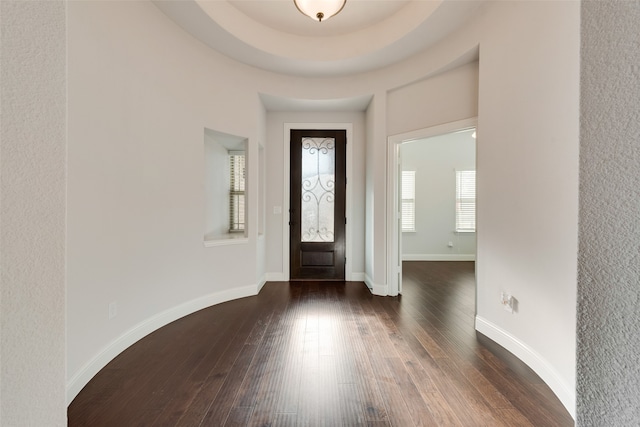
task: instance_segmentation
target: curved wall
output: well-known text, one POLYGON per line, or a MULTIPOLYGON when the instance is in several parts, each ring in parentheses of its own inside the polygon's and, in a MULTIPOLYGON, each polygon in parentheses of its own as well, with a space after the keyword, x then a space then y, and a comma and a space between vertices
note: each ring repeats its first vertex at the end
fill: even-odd
POLYGON ((487 19, 493 21, 480 46, 480 70, 477 175, 478 221, 477 273, 478 291, 476 328, 506 347, 537 371, 556 393, 572 415, 575 411, 575 361, 577 254, 579 96, 579 42, 580 14, 578 2, 506 2, 487 19), (515 315, 503 310, 499 303, 501 290, 517 298, 518 309, 515 315))
MULTIPOLYGON (((67 346, 69 400, 116 354, 148 332, 176 318, 210 304, 258 292, 267 270, 279 263, 265 260, 266 252, 281 236, 281 230, 269 227, 271 210, 279 201, 267 191, 266 213, 250 208, 248 243, 206 249, 202 243, 204 218, 203 131, 204 127, 249 138, 249 158, 257 158, 258 145, 263 144, 270 160, 269 139, 270 117, 258 98, 261 93, 285 98, 316 100, 373 97, 367 109, 354 117, 366 134, 361 153, 366 163, 357 172, 364 188, 364 240, 353 244, 365 250, 358 262, 374 290, 386 287, 386 150, 387 136, 478 115, 478 315, 485 332, 507 347, 517 344, 538 357, 543 375, 572 413, 575 378, 575 286, 577 224, 578 58, 579 8, 571 2, 494 2, 485 7, 475 20, 428 50, 392 67, 352 76, 312 79, 275 74, 240 64, 210 50, 181 30, 149 2, 70 2, 68 18, 68 54, 69 106, 67 346), (412 89, 450 85, 462 77, 471 84, 458 88, 452 104, 444 112, 438 93, 415 100, 412 89), (520 300, 520 313, 507 316, 498 303, 502 287, 520 300), (267 216, 264 238, 257 236, 258 214, 267 216), (479 72, 474 65, 454 68, 472 60, 480 45, 479 72), (116 300, 118 315, 109 321, 108 305, 116 300), (527 224, 516 223, 509 214, 514 208, 527 224), (545 22, 544 32, 533 23, 545 22)), ((249 160, 249 205, 258 206, 258 164, 249 160)), ((268 170, 280 167, 270 161, 266 172, 266 185, 283 185, 268 170)))
POLYGON ((264 242, 257 237, 258 212, 250 210, 248 241, 233 245, 204 247, 205 206, 204 183, 204 128, 248 138, 250 166, 248 204, 258 206, 257 167, 258 145, 264 142, 264 113, 255 91, 241 89, 252 74, 233 62, 214 55, 173 24, 149 2, 73 2, 69 4, 69 61, 68 247, 67 330, 69 401, 107 361, 139 338, 170 321, 211 304, 257 293, 264 275, 264 263, 257 255, 264 252, 264 242), (109 304, 117 303, 117 315, 109 320, 109 304))

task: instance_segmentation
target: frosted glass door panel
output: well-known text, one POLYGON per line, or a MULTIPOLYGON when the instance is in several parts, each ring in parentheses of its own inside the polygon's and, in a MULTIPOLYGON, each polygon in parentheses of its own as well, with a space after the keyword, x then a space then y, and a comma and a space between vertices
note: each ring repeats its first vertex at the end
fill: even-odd
POLYGON ((335 138, 302 138, 302 162, 301 217, 301 242, 334 242, 334 234, 335 178, 335 138))

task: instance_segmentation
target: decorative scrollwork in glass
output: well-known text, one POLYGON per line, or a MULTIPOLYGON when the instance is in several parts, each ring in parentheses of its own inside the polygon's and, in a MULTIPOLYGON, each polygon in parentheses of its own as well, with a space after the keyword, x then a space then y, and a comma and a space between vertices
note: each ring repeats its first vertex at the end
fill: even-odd
POLYGON ((334 242, 334 212, 335 190, 335 138, 302 138, 302 159, 301 230, 303 242, 334 242))

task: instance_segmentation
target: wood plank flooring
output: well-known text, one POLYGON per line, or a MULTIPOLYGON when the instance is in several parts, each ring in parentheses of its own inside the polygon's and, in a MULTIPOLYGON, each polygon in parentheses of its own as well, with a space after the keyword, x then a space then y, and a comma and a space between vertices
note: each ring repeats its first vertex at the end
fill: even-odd
POLYGON ((472 262, 405 262, 402 297, 373 297, 362 282, 271 282, 256 296, 210 307, 172 323, 142 339, 112 361, 92 379, 68 408, 68 426, 501 426, 574 426, 572 418, 540 378, 511 354, 474 330, 475 291, 474 266, 472 262))

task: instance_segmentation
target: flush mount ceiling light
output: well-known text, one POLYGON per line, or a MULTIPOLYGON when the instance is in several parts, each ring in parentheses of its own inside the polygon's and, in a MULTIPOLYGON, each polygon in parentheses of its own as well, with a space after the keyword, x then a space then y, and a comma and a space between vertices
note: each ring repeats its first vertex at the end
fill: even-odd
POLYGON ((300 12, 319 22, 326 20, 340 12, 343 8, 347 0, 294 0, 294 3, 300 12))

